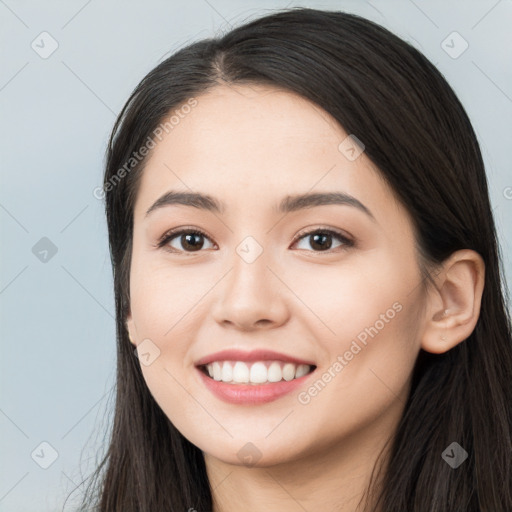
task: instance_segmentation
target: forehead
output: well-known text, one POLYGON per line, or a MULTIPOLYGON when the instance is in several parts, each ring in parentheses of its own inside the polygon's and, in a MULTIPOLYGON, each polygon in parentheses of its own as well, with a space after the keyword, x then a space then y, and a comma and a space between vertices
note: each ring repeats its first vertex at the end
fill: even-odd
POLYGON ((168 190, 199 191, 219 198, 229 210, 257 211, 267 207, 274 209, 284 196, 308 192, 341 191, 356 197, 364 204, 373 204, 372 211, 385 207, 398 208, 392 192, 364 153, 354 160, 348 159, 343 151, 349 134, 323 109, 294 93, 266 86, 257 85, 239 86, 219 86, 196 98, 197 104, 159 141, 146 162, 137 197, 135 216, 142 217, 153 202, 168 190))

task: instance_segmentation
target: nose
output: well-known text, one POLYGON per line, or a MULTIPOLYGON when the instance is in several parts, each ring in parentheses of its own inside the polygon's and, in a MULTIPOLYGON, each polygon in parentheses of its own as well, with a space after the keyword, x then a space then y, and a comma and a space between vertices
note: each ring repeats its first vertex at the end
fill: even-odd
POLYGON ((231 268, 227 275, 216 288, 216 295, 212 311, 215 321, 225 327, 230 327, 246 331, 274 328, 286 323, 289 317, 289 309, 287 305, 288 290, 281 280, 275 276, 276 271, 267 267, 267 259, 264 251, 255 261, 248 263, 236 253, 233 259, 231 268))

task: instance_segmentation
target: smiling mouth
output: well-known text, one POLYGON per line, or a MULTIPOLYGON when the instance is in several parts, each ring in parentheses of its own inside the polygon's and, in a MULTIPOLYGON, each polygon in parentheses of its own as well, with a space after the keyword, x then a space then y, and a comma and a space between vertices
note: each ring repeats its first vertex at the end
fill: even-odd
POLYGON ((237 385, 241 384, 248 385, 263 385, 281 382, 287 382, 301 378, 310 374, 316 369, 316 365, 298 364, 276 360, 274 361, 266 360, 264 361, 245 362, 241 361, 218 361, 205 365, 201 365, 197 367, 200 371, 213 380, 229 384, 237 385))

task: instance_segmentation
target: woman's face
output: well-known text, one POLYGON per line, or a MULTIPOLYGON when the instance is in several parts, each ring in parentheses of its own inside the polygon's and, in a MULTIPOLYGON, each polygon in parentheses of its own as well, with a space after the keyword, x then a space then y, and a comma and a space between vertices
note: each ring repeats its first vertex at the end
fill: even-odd
MULTIPOLYGON (((367 157, 326 112, 295 94, 264 86, 219 86, 201 97, 157 143, 143 172, 134 212, 134 230, 130 280, 131 312, 127 320, 131 338, 137 346, 143 375, 154 398, 175 427, 206 454, 227 463, 264 466, 357 446, 356 439, 384 439, 398 423, 409 388, 411 373, 421 342, 423 296, 411 221, 367 157), (194 200, 193 205, 163 200, 155 203, 169 192, 207 195, 220 205, 217 211, 209 201, 194 200), (339 194, 338 201, 317 197, 317 201, 293 200, 296 195, 339 194), (196 364, 213 356, 212 379, 196 364), (180 227, 186 232, 164 240, 166 232, 180 227), (314 372, 299 376, 311 367, 294 365, 293 361, 314 365, 314 372), (240 353, 214 356, 225 349, 240 353), (266 383, 242 383, 248 378, 266 383)), ((364 142, 364 133, 354 135, 364 142)))

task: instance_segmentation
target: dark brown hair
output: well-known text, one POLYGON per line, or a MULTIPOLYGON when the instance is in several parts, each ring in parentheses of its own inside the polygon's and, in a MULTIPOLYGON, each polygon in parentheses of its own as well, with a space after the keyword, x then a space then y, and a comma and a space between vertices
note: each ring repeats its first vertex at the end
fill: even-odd
POLYGON ((112 187, 113 179, 170 113, 218 84, 265 84, 297 93, 330 113, 347 133, 356 135, 365 145, 365 152, 413 218, 426 283, 430 282, 431 272, 457 249, 475 249, 483 258, 486 268, 480 316, 472 335, 445 354, 437 355, 420 351, 405 411, 391 442, 390 458, 379 503, 385 512, 512 512, 512 411, 512 343, 507 291, 500 276, 503 272, 484 167, 478 141, 464 108, 442 75, 418 50, 379 25, 351 13, 302 8, 278 11, 238 27, 221 36, 197 42, 182 48, 151 71, 134 90, 115 123, 108 148, 105 175, 105 201, 115 288, 118 366, 115 413, 108 448, 91 481, 82 506, 105 512, 211 511, 212 497, 201 450, 189 442, 171 423, 150 394, 124 326, 130 302, 129 286, 134 202, 145 159, 138 162, 112 187), (441 453, 455 440, 470 454, 460 467, 454 470, 442 460, 441 453))

